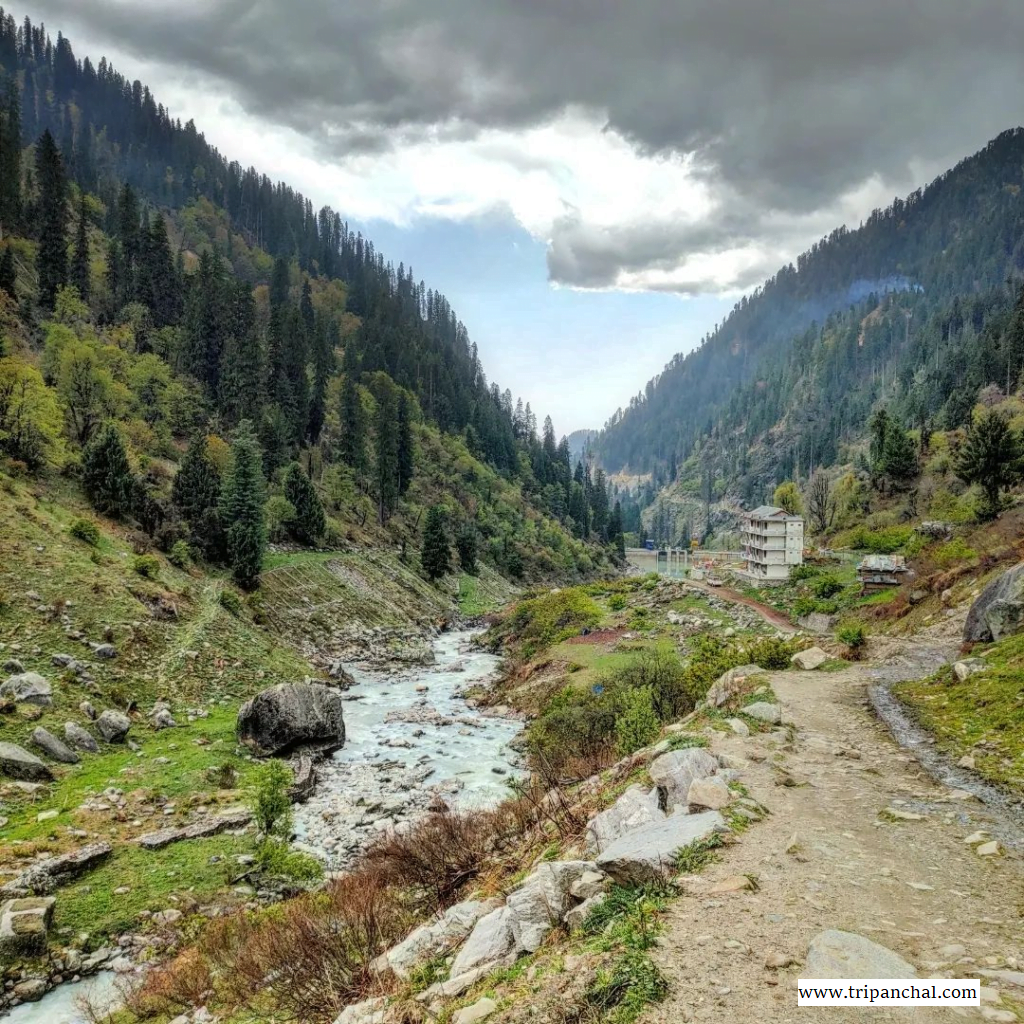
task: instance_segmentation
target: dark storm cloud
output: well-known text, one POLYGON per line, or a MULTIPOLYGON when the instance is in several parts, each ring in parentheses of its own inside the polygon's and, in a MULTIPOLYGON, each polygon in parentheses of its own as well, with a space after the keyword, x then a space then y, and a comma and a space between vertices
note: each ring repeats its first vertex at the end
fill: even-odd
MULTIPOLYGON (((87 22, 90 33, 145 58, 192 68, 220 79, 250 112, 293 127, 333 153, 378 151, 411 139, 472 136, 483 129, 536 126, 572 106, 592 111, 646 153, 689 153, 712 188, 761 213, 813 213, 833 205, 837 197, 876 175, 894 192, 914 186, 912 164, 934 166, 954 160, 1021 119, 1024 4, 1018 0, 652 0, 633 4, 610 0, 184 0, 36 0, 31 6, 67 29, 87 22)), ((563 225, 548 260, 555 279, 576 285, 615 279, 610 267, 676 266, 690 253, 720 249, 741 230, 730 217, 719 217, 717 237, 695 237, 690 228, 627 232, 614 239, 579 224, 563 225)), ((744 234, 772 242, 772 221, 760 215, 744 234)))

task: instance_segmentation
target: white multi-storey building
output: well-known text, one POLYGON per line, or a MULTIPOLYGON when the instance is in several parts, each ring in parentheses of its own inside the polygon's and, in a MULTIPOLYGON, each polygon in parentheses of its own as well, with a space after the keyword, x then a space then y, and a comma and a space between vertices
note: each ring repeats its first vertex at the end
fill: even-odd
POLYGON ((803 549, 804 521, 802 517, 788 513, 783 509, 772 506, 761 506, 745 514, 741 535, 742 552, 746 563, 746 574, 754 579, 770 582, 788 580, 791 566, 803 564, 803 549))

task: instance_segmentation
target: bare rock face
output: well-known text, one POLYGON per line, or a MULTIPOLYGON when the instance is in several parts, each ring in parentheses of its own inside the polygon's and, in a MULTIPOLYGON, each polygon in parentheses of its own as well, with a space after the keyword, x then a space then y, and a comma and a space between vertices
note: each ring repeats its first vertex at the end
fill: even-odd
POLYGON ((337 690, 319 683, 305 682, 290 684, 281 684, 263 691, 241 706, 237 720, 237 733, 240 741, 258 756, 279 756, 294 752, 325 755, 341 748, 345 741, 342 696, 337 690))
POLYGON ((995 579, 985 588, 971 607, 965 623, 963 637, 965 642, 971 643, 997 641, 1024 631, 1024 562, 995 579))
POLYGON ((809 946, 803 976, 816 979, 893 979, 912 978, 917 976, 916 969, 892 951, 855 933, 833 930, 828 930, 815 935, 809 946))
POLYGON ((53 896, 9 900, 0 909, 0 951, 8 955, 37 955, 45 952, 47 935, 56 901, 53 896))
POLYGON ((5 742, 0 742, 0 773, 11 778, 32 782, 50 781, 53 776, 47 765, 37 757, 16 744, 5 742))

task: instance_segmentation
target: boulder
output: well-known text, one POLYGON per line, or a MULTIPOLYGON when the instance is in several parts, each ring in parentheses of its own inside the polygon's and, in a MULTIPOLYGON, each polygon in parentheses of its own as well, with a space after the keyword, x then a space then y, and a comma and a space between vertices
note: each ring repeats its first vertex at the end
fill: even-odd
POLYGON ((111 854, 112 848, 109 843, 99 842, 36 863, 26 869, 13 879, 0 886, 0 896, 5 898, 47 894, 72 877, 94 866, 111 854))
POLYGON ((112 659, 116 657, 117 653, 116 648, 110 643, 97 644, 93 648, 93 654, 102 659, 112 659))
POLYGON ((633 785, 626 790, 611 807, 596 815, 587 825, 585 843, 586 851, 591 854, 597 853, 619 837, 632 829, 644 824, 663 819, 664 815, 659 806, 657 790, 650 794, 639 785, 633 785))
POLYGON ((953 669, 958 680, 964 681, 972 675, 983 671, 988 667, 984 660, 980 658, 973 657, 954 662, 953 669))
POLYGON ((34 672, 23 672, 9 677, 0 687, 0 697, 8 698, 16 702, 34 704, 44 708, 52 705, 52 688, 50 683, 42 676, 34 672))
POLYGON ((917 970, 892 951, 855 933, 833 930, 827 930, 816 935, 811 941, 801 976, 810 979, 890 979, 913 978, 917 976, 917 970))
POLYGON ((516 942, 513 927, 514 914, 508 907, 500 907, 479 920, 452 964, 449 976, 455 977, 466 973, 483 964, 504 959, 515 953, 516 942))
POLYGON ((763 722, 774 725, 781 724, 782 720, 782 711, 779 705, 761 701, 746 706, 741 710, 744 714, 763 722))
POLYGON ((26 1002, 32 1002, 37 1001, 45 995, 49 987, 46 980, 42 978, 30 978, 14 985, 12 991, 13 995, 19 1000, 26 1002))
POLYGON ((500 961, 485 963, 463 974, 451 977, 447 980, 433 984, 415 997, 417 1001, 428 1004, 439 998, 455 998, 463 994, 479 981, 500 968, 511 966, 514 961, 514 954, 500 961))
POLYGON ((23 663, 16 658, 8 658, 0 668, 3 671, 7 673, 19 674, 24 672, 25 670, 23 663))
POLYGON ((0 952, 8 956, 45 954, 48 930, 52 919, 54 906, 56 901, 54 897, 32 897, 11 900, 0 906, 0 952))
POLYGON ((46 764, 37 757, 16 744, 5 742, 0 742, 0 773, 11 778, 32 782, 50 781, 53 776, 46 764))
POLYGON ((31 738, 32 744, 52 759, 62 763, 71 764, 78 764, 81 758, 63 742, 49 732, 44 728, 40 726, 33 731, 31 738))
POLYGON ((582 927, 592 911, 605 902, 607 894, 603 892, 599 892, 570 910, 565 917, 565 925, 570 931, 574 931, 582 927))
POLYGON ((813 647, 796 653, 791 658, 791 662, 797 667, 803 670, 812 670, 816 669, 829 660, 829 656, 825 651, 818 647, 813 647))
POLYGON ((553 928, 560 923, 575 901, 571 894, 571 886, 596 867, 593 863, 581 861, 543 862, 507 899, 506 905, 513 915, 513 929, 517 950, 531 953, 536 951, 553 928))
POLYGON ((800 628, 812 633, 821 634, 827 634, 831 633, 838 620, 838 616, 817 612, 812 612, 797 619, 797 624, 800 628))
POLYGON ((177 724, 170 711, 166 708, 158 708, 152 713, 150 721, 153 727, 158 731, 168 728, 175 728, 177 724))
POLYGON ((96 727, 104 741, 111 744, 124 742, 131 725, 131 721, 128 716, 116 710, 109 709, 102 712, 96 721, 96 727))
POLYGON ((620 837, 598 856, 596 865, 620 885, 636 884, 670 879, 676 872, 675 857, 679 850, 697 840, 706 838, 715 832, 726 830, 724 819, 716 810, 694 815, 673 815, 662 821, 649 824, 620 837))
POLYGON ((281 684, 263 691, 242 705, 238 713, 237 730, 239 740, 258 756, 278 756, 295 751, 320 754, 326 754, 341 748, 345 740, 342 697, 338 691, 323 684, 302 682, 291 684, 281 684))
POLYGON ((649 771, 658 791, 660 807, 671 813, 675 807, 687 807, 689 789, 694 780, 709 777, 718 770, 718 764, 714 757, 703 748, 694 747, 679 750, 663 755, 651 763, 649 771))
POLYGON ((189 825, 177 827, 171 827, 141 835, 135 841, 145 849, 157 850, 181 841, 208 837, 220 834, 226 831, 242 828, 248 825, 252 818, 252 814, 248 809, 216 816, 208 816, 189 825))
POLYGON ((594 870, 587 870, 571 884, 569 891, 573 898, 586 901, 603 892, 608 882, 607 877, 601 872, 594 870))
POLYGON ((710 688, 704 702, 707 707, 719 707, 736 695, 749 677, 759 674, 763 674, 764 670, 759 666, 753 663, 728 669, 710 688))
POLYGON ((1024 562, 997 577, 986 586, 970 609, 964 627, 963 638, 965 642, 974 643, 1000 640, 1024 630, 1024 562))
POLYGON ((717 810, 729 804, 732 798, 728 786, 724 780, 716 777, 701 779, 696 779, 692 782, 688 792, 687 801, 690 808, 717 810))
POLYGON ((731 718, 726 721, 733 733, 745 738, 750 736, 750 729, 748 725, 739 718, 731 718))
POLYGON ((495 1000, 489 997, 483 997, 478 1001, 455 1012, 452 1018, 453 1024, 474 1024, 492 1015, 497 1009, 497 1004, 495 1000))
POLYGON ((383 1024, 387 1006, 387 999, 382 997, 374 997, 351 1005, 345 1008, 333 1024, 383 1024))
POLYGON ((479 920, 500 906, 495 900, 482 901, 464 901, 448 909, 436 920, 418 927, 403 941, 382 955, 379 966, 387 965, 401 980, 408 980, 415 968, 425 962, 445 953, 465 940, 479 920))
POLYGON ((72 748, 88 752, 95 753, 99 751, 99 745, 90 733, 81 726, 73 722, 66 722, 64 729, 65 739, 72 748))

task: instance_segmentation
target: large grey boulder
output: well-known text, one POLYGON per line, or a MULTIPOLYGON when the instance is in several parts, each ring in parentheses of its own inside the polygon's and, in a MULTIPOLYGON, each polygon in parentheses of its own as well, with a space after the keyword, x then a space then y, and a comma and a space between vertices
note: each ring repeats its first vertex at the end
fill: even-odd
POLYGON ((809 946, 805 967, 800 976, 810 979, 889 979, 912 978, 917 976, 916 969, 892 951, 857 934, 836 930, 828 930, 815 935, 809 946))
POLYGON ((504 959, 515 954, 516 944, 514 929, 514 913, 507 907, 500 907, 479 920, 451 966, 450 976, 454 977, 462 975, 484 964, 504 959))
POLYGON ((620 885, 625 885, 670 879, 676 873, 675 856, 679 850, 698 840, 706 838, 715 832, 726 830, 724 819, 716 810, 692 815, 674 815, 631 832, 619 838, 600 854, 596 865, 620 885))
POLYGON ((587 825, 585 844, 588 853, 595 854, 625 833, 639 826, 663 819, 664 815, 659 806, 657 789, 651 794, 638 785, 633 785, 626 790, 611 807, 596 815, 587 825))
POLYGON ((11 900, 0 906, 0 953, 10 956, 43 954, 46 950, 47 935, 56 901, 54 897, 33 897, 11 900))
POLYGON ((47 765, 37 757, 18 745, 8 742, 0 742, 0 774, 16 779, 33 782, 50 781, 53 776, 47 765))
POLYGON ((31 743, 52 759, 62 763, 71 764, 76 764, 80 762, 80 757, 64 743, 44 728, 39 726, 32 732, 31 743))
POLYGON ((829 660, 829 655, 819 647, 816 646, 796 653, 791 657, 792 664, 801 669, 810 671, 816 669, 829 660))
POLYGON ((383 997, 373 997, 369 999, 347 1006, 335 1020, 334 1024, 383 1024, 387 1009, 387 999, 383 997))
POLYGON ((764 674, 764 669, 754 663, 728 669, 710 688, 704 702, 708 707, 720 707, 735 695, 744 685, 747 679, 758 674, 764 674))
POLYGON ((81 726, 71 721, 65 723, 64 729, 65 739, 70 746, 76 749, 88 752, 95 753, 99 751, 99 745, 90 733, 81 726))
POLYGON ((50 683, 42 676, 34 672, 23 672, 9 677, 0 688, 0 697, 11 699, 19 703, 28 703, 46 707, 52 705, 52 688, 50 683))
POLYGON ((345 740, 342 696, 337 690, 319 683, 304 682, 291 684, 281 684, 263 691, 241 706, 237 720, 237 732, 239 740, 259 756, 278 756, 295 751, 326 754, 341 748, 345 740))
POLYGON ((649 769, 651 777, 657 787, 661 806, 670 813, 677 807, 686 808, 688 801, 688 794, 693 781, 711 776, 718 770, 718 764, 715 758, 703 748, 693 747, 670 752, 659 757, 652 762, 649 769))
POLYGON ((782 710, 779 705, 763 701, 753 703, 742 708, 742 713, 748 716, 771 725, 781 724, 782 720, 782 710))
POLYGON ((539 949, 544 939, 556 925, 560 923, 575 902, 571 892, 573 884, 589 872, 594 872, 595 864, 586 861, 544 862, 513 892, 508 896, 506 904, 514 915, 513 932, 518 950, 532 953, 539 949))
POLYGON ((112 851, 111 844, 104 842, 98 842, 33 864, 13 879, 0 886, 0 898, 48 894, 75 876, 91 868, 106 858, 112 851))
POLYGON ((465 901, 448 909, 436 920, 423 925, 412 931, 406 939, 382 955, 377 965, 381 967, 388 966, 401 980, 407 980, 418 965, 448 951, 465 940, 480 919, 500 906, 496 900, 481 901, 465 901))
POLYGON ((988 584, 971 607, 965 623, 963 637, 965 642, 975 643, 1001 640, 1024 630, 1024 562, 1002 574, 988 584))
POLYGON ((96 727, 104 741, 111 744, 124 742, 132 723, 127 715, 115 710, 109 709, 102 712, 96 722, 96 727))
POLYGON ((820 634, 826 634, 831 633, 838 620, 838 616, 825 614, 820 612, 813 612, 797 619, 797 625, 801 628, 809 632, 820 634))

